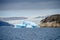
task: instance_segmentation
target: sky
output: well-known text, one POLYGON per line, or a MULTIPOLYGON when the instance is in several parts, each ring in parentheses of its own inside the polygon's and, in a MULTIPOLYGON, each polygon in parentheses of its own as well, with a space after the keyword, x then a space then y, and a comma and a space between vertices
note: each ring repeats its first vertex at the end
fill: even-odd
POLYGON ((2 16, 6 17, 5 16, 7 17, 10 16, 8 17, 12 16, 10 17, 17 16, 31 16, 35 15, 33 16, 46 15, 52 14, 56 13, 54 14, 59 13, 60 15, 60 0, 0 0, 0 16, 4 17, 2 16))

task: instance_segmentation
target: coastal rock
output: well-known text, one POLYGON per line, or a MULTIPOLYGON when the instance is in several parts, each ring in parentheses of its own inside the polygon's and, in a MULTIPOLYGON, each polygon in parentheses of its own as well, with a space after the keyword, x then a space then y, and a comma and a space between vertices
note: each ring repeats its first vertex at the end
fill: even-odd
POLYGON ((40 26, 43 27, 60 27, 60 14, 57 14, 49 16, 42 20, 41 21, 40 26))
POLYGON ((10 24, 4 21, 0 21, 0 26, 15 26, 12 24, 10 24))

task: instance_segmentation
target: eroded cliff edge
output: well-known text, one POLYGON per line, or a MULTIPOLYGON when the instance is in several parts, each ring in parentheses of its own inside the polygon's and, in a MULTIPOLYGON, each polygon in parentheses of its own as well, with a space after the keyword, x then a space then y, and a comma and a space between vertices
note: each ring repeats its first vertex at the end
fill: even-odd
POLYGON ((40 21, 40 27, 60 27, 60 14, 57 14, 49 16, 44 19, 40 21))

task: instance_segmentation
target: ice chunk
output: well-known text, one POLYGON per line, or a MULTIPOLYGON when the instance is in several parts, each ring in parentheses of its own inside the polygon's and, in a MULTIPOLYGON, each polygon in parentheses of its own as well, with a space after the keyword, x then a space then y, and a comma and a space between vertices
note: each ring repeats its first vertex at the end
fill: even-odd
POLYGON ((20 24, 16 24, 15 28, 37 28, 39 26, 33 22, 29 21, 24 21, 20 24))

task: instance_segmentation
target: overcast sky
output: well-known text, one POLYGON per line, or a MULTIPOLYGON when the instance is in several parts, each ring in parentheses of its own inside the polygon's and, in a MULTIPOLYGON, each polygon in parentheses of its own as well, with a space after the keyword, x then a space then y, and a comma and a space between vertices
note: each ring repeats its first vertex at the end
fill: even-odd
POLYGON ((58 8, 59 10, 60 6, 60 0, 0 0, 0 6, 1 4, 0 8, 2 8, 0 10, 4 9, 2 10, 6 9, 10 10, 11 9, 15 10, 16 9, 53 9, 51 8, 56 9, 58 8))
POLYGON ((35 15, 39 15, 40 14, 40 15, 43 15, 43 14, 45 15, 45 14, 49 14, 49 13, 52 14, 53 13, 54 14, 54 13, 60 13, 60 0, 0 0, 0 16, 31 16, 35 14, 35 15), (43 10, 42 12, 41 10, 43 10), (46 10, 46 9, 48 9, 46 10), (16 11, 17 10, 17 11, 16 11), (37 14, 38 13, 38 14, 37 14), (10 15, 9 15, 10 14, 10 15))

